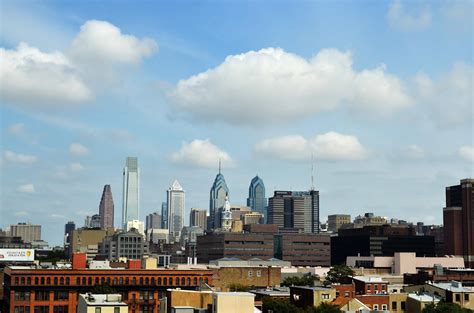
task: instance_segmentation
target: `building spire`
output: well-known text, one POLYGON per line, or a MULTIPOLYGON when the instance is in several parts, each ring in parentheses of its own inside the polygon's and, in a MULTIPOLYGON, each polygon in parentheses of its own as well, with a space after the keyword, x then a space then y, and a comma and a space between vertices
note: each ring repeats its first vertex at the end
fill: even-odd
POLYGON ((219 174, 221 174, 221 160, 219 157, 219 174))
POLYGON ((314 153, 312 153, 311 156, 311 191, 314 191, 315 190, 314 181, 314 153))

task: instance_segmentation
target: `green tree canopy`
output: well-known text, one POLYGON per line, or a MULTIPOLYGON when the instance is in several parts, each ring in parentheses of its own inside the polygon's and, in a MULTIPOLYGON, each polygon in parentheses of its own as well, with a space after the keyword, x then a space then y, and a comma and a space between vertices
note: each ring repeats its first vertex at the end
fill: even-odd
POLYGON ((430 304, 426 306, 425 307, 422 312, 423 313, 472 313, 473 311, 469 309, 463 308, 457 304, 453 303, 447 303, 443 301, 442 301, 436 304, 430 304))
POLYGON ((319 280, 319 276, 317 275, 313 275, 310 273, 308 273, 301 277, 295 276, 286 277, 283 281, 281 286, 314 286, 314 282, 315 280, 319 280))
POLYGON ((343 265, 336 265, 331 268, 327 274, 326 278, 324 282, 325 285, 328 285, 336 283, 349 283, 354 275, 354 271, 349 267, 345 265, 341 264, 343 265))

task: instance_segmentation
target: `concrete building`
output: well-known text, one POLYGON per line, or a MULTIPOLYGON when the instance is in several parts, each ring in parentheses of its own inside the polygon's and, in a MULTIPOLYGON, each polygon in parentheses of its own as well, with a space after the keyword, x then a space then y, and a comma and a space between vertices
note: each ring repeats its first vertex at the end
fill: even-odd
POLYGON ((150 229, 160 229, 162 226, 162 221, 161 214, 157 212, 153 212, 155 213, 151 213, 146 216, 145 228, 145 232, 146 231, 150 229))
POLYGON ((449 282, 428 282, 423 285, 414 286, 410 286, 405 288, 408 292, 413 292, 422 293, 428 296, 434 297, 438 297, 444 301, 448 303, 452 303, 457 304, 463 308, 467 309, 474 310, 474 288, 464 286, 461 282, 455 281, 451 281, 449 282))
POLYGON ((133 229, 134 229, 140 234, 143 236, 145 235, 145 229, 144 224, 142 221, 136 220, 129 220, 131 221, 127 221, 127 225, 126 226, 125 231, 130 231, 133 229))
POLYGON ((257 175, 251 181, 249 188, 249 195, 247 199, 247 206, 250 207, 253 212, 261 214, 264 218, 264 221, 261 223, 266 223, 267 219, 267 200, 265 194, 265 186, 262 179, 257 175))
POLYGON ((104 187, 99 206, 100 226, 102 229, 106 229, 110 227, 114 227, 114 204, 112 195, 111 186, 106 184, 104 187))
POLYGON ((139 201, 140 171, 138 165, 138 161, 137 157, 127 157, 125 166, 123 170, 123 188, 122 211, 122 225, 123 229, 126 229, 128 221, 137 220, 139 219, 139 201))
POLYGON ((446 187, 446 206, 443 211, 445 249, 447 254, 463 256, 467 267, 474 268, 474 191, 473 187, 474 183, 474 179, 462 179, 459 185, 446 187))
POLYGON ((264 224, 264 216, 262 213, 254 212, 250 212, 242 215, 241 218, 243 225, 254 224, 264 224))
POLYGON ((149 252, 148 247, 148 243, 145 239, 142 234, 135 230, 126 232, 122 232, 109 236, 105 237, 101 243, 99 243, 99 254, 106 257, 109 260, 119 260, 120 258, 135 259, 142 259, 145 254, 146 256, 149 252))
POLYGON ((254 313, 254 301, 255 295, 251 293, 247 292, 214 292, 213 294, 212 313, 254 313))
POLYGON ((71 242, 71 253, 78 253, 76 252, 88 253, 90 259, 92 259, 98 251, 98 244, 107 236, 114 235, 114 229, 110 228, 106 230, 100 229, 90 229, 80 228, 72 231, 71 242))
POLYGON ((119 294, 79 294, 77 310, 77 313, 128 313, 128 305, 122 301, 122 296, 119 294))
POLYGON ((330 266, 331 262, 331 240, 330 236, 321 234, 299 234, 289 233, 287 234, 276 234, 274 237, 274 257, 281 260, 288 261, 294 266, 330 266))
POLYGON ((323 303, 330 303, 336 299, 336 289, 332 288, 317 287, 295 286, 290 286, 290 302, 296 306, 302 308, 312 307, 316 307, 323 303))
POLYGON ((157 228, 159 229, 148 229, 146 233, 146 238, 147 242, 151 242, 155 244, 164 243, 169 243, 169 231, 166 229, 157 228))
POLYGON ((410 274, 415 274, 420 270, 433 270, 436 266, 440 266, 443 268, 464 268, 464 259, 461 257, 448 256, 440 257, 417 257, 415 252, 397 252, 392 256, 348 256, 347 258, 346 265, 353 268, 357 268, 362 267, 366 269, 371 268, 386 270, 386 272, 397 275, 410 274))
POLYGON ((273 197, 269 198, 268 215, 268 224, 275 224, 282 228, 293 228, 306 233, 320 233, 319 204, 319 191, 312 190, 310 191, 275 191, 273 197))
POLYGON ((190 226, 196 226, 201 228, 204 230, 208 229, 207 228, 207 211, 204 209, 195 208, 191 208, 190 215, 190 226))
POLYGON ((170 241, 175 242, 179 242, 181 234, 181 231, 184 225, 184 219, 185 197, 185 193, 182 187, 176 179, 172 185, 167 191, 167 197, 168 219, 168 225, 170 241))
POLYGON ((345 214, 335 214, 333 215, 329 215, 328 218, 328 225, 327 230, 330 232, 337 233, 339 229, 343 225, 352 223, 351 222, 351 215, 345 214))
POLYGON ((354 219, 353 227, 356 228, 362 228, 366 226, 378 226, 388 224, 390 223, 386 217, 378 216, 374 215, 374 213, 365 213, 363 216, 359 215, 354 219))
POLYGON ((41 240, 41 225, 34 225, 30 223, 19 223, 15 225, 10 225, 10 231, 9 235, 13 237, 21 237, 24 242, 26 243, 30 243, 33 241, 37 240, 41 240))

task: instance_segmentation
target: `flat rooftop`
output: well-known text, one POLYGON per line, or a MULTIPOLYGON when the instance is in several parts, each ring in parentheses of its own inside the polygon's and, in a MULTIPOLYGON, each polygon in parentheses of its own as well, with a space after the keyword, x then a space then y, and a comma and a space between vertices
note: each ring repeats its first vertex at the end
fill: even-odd
POLYGON ((85 302, 90 306, 128 306, 126 303, 122 302, 122 296, 119 294, 80 294, 81 297, 84 298, 85 302))

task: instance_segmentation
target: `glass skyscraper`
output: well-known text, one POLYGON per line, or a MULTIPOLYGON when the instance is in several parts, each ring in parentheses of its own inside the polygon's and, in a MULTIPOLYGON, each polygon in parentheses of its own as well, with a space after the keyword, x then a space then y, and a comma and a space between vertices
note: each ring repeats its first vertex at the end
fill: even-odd
POLYGON ((221 217, 217 215, 218 209, 224 206, 226 200, 226 196, 229 194, 229 190, 225 181, 224 177, 221 172, 219 167, 219 172, 216 177, 210 191, 210 206, 209 211, 210 213, 208 225, 207 224, 208 229, 215 229, 217 223, 216 219, 221 217))
POLYGON ((122 223, 123 229, 126 229, 128 221, 139 220, 139 173, 138 162, 137 157, 127 157, 125 166, 123 170, 123 203, 122 214, 122 223))
POLYGON ((265 223, 267 223, 267 200, 265 197, 265 187, 262 179, 258 175, 252 179, 249 188, 249 195, 247 199, 247 206, 250 207, 253 212, 257 212, 263 214, 265 223))
POLYGON ((176 179, 172 185, 167 191, 168 222, 170 238, 170 242, 175 242, 179 241, 180 237, 181 231, 184 225, 184 219, 185 197, 185 193, 182 187, 176 179))

